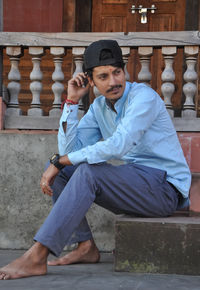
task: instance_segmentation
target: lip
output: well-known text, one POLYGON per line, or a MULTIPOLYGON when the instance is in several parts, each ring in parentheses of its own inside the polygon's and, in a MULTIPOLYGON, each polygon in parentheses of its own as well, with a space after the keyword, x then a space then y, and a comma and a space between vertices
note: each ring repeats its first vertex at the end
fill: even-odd
POLYGON ((111 92, 112 94, 116 94, 119 93, 120 89, 121 88, 114 88, 111 92))

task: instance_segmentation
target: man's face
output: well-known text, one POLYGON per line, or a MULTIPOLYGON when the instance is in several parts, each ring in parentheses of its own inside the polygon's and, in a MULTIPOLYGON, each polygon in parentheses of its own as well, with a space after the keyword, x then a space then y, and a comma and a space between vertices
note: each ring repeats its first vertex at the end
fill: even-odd
POLYGON ((108 99, 114 102, 118 100, 123 94, 125 87, 125 82, 126 84, 125 78, 125 74, 123 69, 118 67, 114 67, 110 65, 106 66, 102 66, 96 67, 93 70, 93 80, 89 79, 89 81, 91 86, 96 86, 99 91, 103 95, 108 99))

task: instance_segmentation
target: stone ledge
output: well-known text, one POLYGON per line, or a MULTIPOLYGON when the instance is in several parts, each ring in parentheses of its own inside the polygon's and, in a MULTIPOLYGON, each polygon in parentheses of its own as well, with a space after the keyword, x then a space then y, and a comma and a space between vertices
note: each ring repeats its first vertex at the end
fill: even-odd
POLYGON ((163 218, 127 218, 127 216, 121 216, 116 220, 115 231, 116 246, 115 253, 115 271, 133 272, 142 273, 159 273, 191 275, 200 275, 200 217, 192 217, 178 216, 163 218))

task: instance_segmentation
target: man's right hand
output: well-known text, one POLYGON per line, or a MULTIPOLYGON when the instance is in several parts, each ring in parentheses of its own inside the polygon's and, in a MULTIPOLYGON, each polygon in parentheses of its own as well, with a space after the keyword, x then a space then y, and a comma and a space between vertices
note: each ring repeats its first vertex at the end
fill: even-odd
POLYGON ((80 73, 78 74, 68 82, 67 99, 71 100, 78 103, 81 98, 89 92, 89 88, 90 86, 88 82, 86 86, 85 87, 84 83, 88 78, 84 73, 80 73))

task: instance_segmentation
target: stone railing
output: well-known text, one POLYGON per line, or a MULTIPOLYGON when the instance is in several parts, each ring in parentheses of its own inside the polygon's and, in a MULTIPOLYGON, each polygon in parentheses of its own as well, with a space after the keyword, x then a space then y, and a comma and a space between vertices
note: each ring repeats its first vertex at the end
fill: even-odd
MULTIPOLYGON (((61 96, 64 90, 63 82, 64 76, 62 69, 62 62, 67 49, 72 49, 72 53, 75 70, 74 75, 82 71, 83 55, 85 48, 93 41, 101 39, 113 39, 117 40, 122 49, 124 61, 128 63, 131 49, 136 49, 140 60, 141 69, 138 75, 138 81, 150 84, 152 73, 150 70, 150 61, 153 54, 154 56, 154 49, 160 47, 164 61, 164 68, 161 74, 161 90, 163 99, 175 125, 177 131, 200 131, 200 120, 197 116, 196 104, 198 99, 198 72, 197 61, 199 56, 200 36, 200 32, 196 31, 183 31, 181 32, 156 32, 130 33, 126 34, 122 33, 18 33, 0 32, 0 46, 5 49, 10 61, 10 71, 8 75, 9 82, 7 88, 9 94, 9 98, 4 119, 4 127, 7 129, 13 128, 22 129, 58 129, 58 122, 61 112, 61 96), (52 75, 52 89, 54 96, 54 101, 48 116, 44 116, 40 101, 40 96, 42 89, 42 85, 43 75, 41 71, 40 66, 44 52, 46 48, 50 48, 50 53, 54 63, 54 71, 52 75), (28 49, 29 53, 32 58, 33 67, 30 73, 30 90, 32 94, 32 101, 26 115, 22 115, 19 104, 20 84, 21 74, 19 68, 19 62, 24 48, 28 49), (173 96, 175 89, 174 81, 176 77, 173 67, 174 58, 179 48, 183 48, 185 70, 183 74, 183 85, 182 90, 185 100, 182 106, 181 116, 177 117, 174 116, 174 109, 171 100, 173 96)), ((126 68, 126 80, 130 79, 126 68)))

